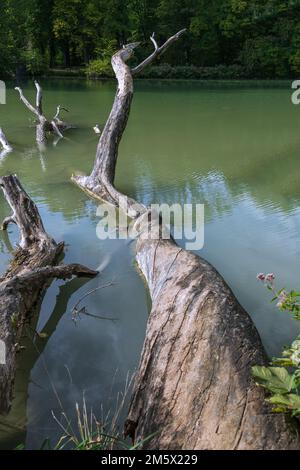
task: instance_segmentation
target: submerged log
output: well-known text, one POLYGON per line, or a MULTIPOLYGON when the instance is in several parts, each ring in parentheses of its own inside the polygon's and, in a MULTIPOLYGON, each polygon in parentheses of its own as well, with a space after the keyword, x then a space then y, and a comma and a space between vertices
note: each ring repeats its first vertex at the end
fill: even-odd
POLYGON ((4 352, 4 363, 0 363, 0 413, 7 413, 11 405, 16 366, 16 357, 19 347, 19 343, 24 323, 30 320, 43 293, 51 281, 55 278, 65 279, 74 276, 84 276, 93 277, 98 273, 79 264, 63 265, 57 264, 64 248, 64 243, 57 244, 46 232, 36 206, 22 187, 16 175, 11 175, 0 178, 0 185, 7 201, 12 210, 12 215, 3 220, 2 229, 6 230, 9 223, 14 223, 18 226, 20 233, 20 243, 6 272, 0 279, 0 345, 4 352))
POLYGON ((36 88, 36 102, 35 106, 30 103, 26 98, 21 88, 16 86, 15 89, 19 93, 20 99, 23 103, 36 117, 36 140, 38 144, 45 144, 47 140, 47 134, 52 133, 56 135, 61 138, 63 137, 62 132, 73 127, 73 126, 61 120, 59 116, 61 110, 69 111, 59 105, 57 108, 56 114, 50 122, 46 117, 43 112, 43 108, 42 103, 43 93, 42 88, 36 80, 34 83, 36 88))
POLYGON ((159 48, 153 35, 152 39, 155 49, 152 55, 131 71, 126 62, 133 54, 136 43, 127 45, 113 56, 112 63, 118 82, 118 87, 112 110, 99 141, 94 168, 90 176, 73 176, 72 180, 93 197, 104 200, 127 211, 127 215, 136 220, 134 229, 137 234, 136 259, 149 287, 152 303, 140 365, 137 374, 124 434, 138 440, 144 440, 153 433, 157 433, 153 438, 144 442, 143 448, 159 449, 300 449, 298 424, 284 415, 272 414, 270 407, 266 404, 263 390, 257 387, 251 377, 251 366, 255 364, 266 364, 267 358, 255 326, 222 278, 210 264, 193 254, 178 247, 172 239, 164 240, 164 227, 159 224, 160 232, 158 239, 153 240, 147 235, 159 219, 155 213, 118 192, 113 185, 119 144, 128 119, 133 95, 133 75, 140 71, 180 37, 184 31, 180 31, 159 48))

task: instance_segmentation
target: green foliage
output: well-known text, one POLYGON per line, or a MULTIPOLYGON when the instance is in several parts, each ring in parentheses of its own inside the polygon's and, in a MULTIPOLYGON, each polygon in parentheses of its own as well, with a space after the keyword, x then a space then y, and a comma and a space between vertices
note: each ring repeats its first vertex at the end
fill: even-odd
POLYGON ((163 64, 156 66, 152 66, 143 70, 139 77, 147 78, 164 79, 164 78, 171 79, 202 79, 200 80, 211 79, 215 80, 222 79, 239 79, 246 78, 246 71, 241 65, 228 65, 230 66, 221 65, 210 67, 182 66, 172 66, 169 64, 163 64))
POLYGON ((286 412, 291 411, 292 415, 292 416, 296 416, 300 415, 300 396, 296 394, 288 394, 284 395, 274 395, 270 398, 267 400, 274 405, 278 405, 274 408, 274 411, 279 412, 286 412))
POLYGON ((90 61, 90 62, 86 68, 86 75, 90 78, 108 78, 113 77, 113 72, 110 61, 107 59, 97 59, 90 61))
POLYGON ((159 43, 179 29, 186 27, 187 31, 175 48, 170 48, 163 58, 173 69, 167 69, 161 64, 162 68, 151 72, 153 76, 162 77, 165 70, 169 77, 184 78, 279 78, 295 76, 300 73, 300 35, 299 0, 180 0, 1 0, 0 5, 0 53, 1 57, 0 74, 10 76, 25 69, 33 75, 44 72, 49 68, 87 68, 88 76, 111 76, 108 60, 101 51, 111 42, 118 48, 127 42, 142 41, 141 47, 136 51, 136 62, 152 52, 153 47, 148 37, 155 31, 159 43))
MULTIPOLYGON (((252 374, 257 384, 265 388, 270 393, 270 397, 266 400, 273 405, 273 411, 278 412, 291 413, 292 416, 300 416, 300 398, 299 394, 300 378, 300 334, 292 343, 292 344, 284 349, 280 358, 273 358, 271 366, 267 367, 261 366, 256 366, 252 367, 252 374)), ((272 292, 274 296, 272 300, 280 310, 285 311, 293 315, 294 319, 300 321, 300 306, 299 301, 300 293, 294 290, 287 292, 286 289, 276 290, 274 284, 274 274, 265 275, 262 273, 257 276, 260 281, 264 282, 265 286, 272 292)))
POLYGON ((96 78, 101 77, 106 78, 110 78, 114 76, 114 73, 111 64, 111 58, 114 53, 117 49, 117 44, 115 40, 110 40, 108 41, 102 41, 101 46, 98 52, 100 58, 90 61, 86 68, 86 75, 90 78, 96 78))
POLYGON ((22 57, 26 66, 26 69, 31 75, 36 76, 41 74, 47 71, 48 67, 48 58, 41 54, 41 52, 37 49, 31 48, 27 50, 22 54, 22 57))
MULTIPOLYGON (((124 399, 130 387, 131 380, 126 386, 125 393, 120 400, 117 398, 116 408, 112 416, 109 412, 105 421, 101 422, 95 417, 92 411, 88 411, 86 402, 84 396, 81 408, 77 402, 76 405, 77 427, 74 428, 72 421, 63 410, 60 420, 52 411, 52 416, 63 432, 55 446, 52 446, 49 438, 45 438, 39 450, 79 450, 83 451, 98 450, 137 450, 145 443, 152 439, 158 432, 153 433, 137 443, 130 445, 121 437, 117 424, 120 413, 123 408, 125 403, 124 399), (110 416, 110 422, 107 421, 110 416)), ((25 450, 25 444, 20 444, 14 450, 25 450)))
POLYGON ((258 383, 272 392, 276 394, 283 394, 291 392, 296 386, 297 382, 296 377, 288 373, 287 369, 280 367, 265 367, 253 366, 252 371, 253 375, 258 383))

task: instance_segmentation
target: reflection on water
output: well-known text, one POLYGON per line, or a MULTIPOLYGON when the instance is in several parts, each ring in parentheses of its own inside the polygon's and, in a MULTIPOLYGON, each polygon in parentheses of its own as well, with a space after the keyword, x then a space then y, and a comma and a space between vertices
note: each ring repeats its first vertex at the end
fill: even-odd
MULTIPOLYGON (((205 203, 205 247, 199 254, 209 260, 224 276, 243 305, 249 312, 257 325, 269 354, 275 354, 296 335, 297 325, 269 303, 268 295, 256 280, 256 273, 262 271, 275 272, 278 276, 278 286, 299 287, 300 216, 299 161, 300 154, 299 109, 291 105, 289 83, 275 84, 271 87, 209 83, 183 82, 143 82, 137 82, 132 114, 120 149, 116 183, 120 189, 146 204, 153 202, 186 203, 205 203)), ((45 153, 36 149, 31 117, 12 89, 8 90, 7 105, 0 107, 0 122, 15 150, 0 160, 0 174, 17 173, 25 187, 38 205, 47 230, 57 241, 64 240, 66 244, 65 262, 81 262, 93 268, 104 267, 102 275, 92 280, 57 281, 52 284, 44 298, 36 328, 47 335, 32 342, 32 330, 28 331, 23 343, 26 349, 20 354, 14 405, 9 417, 0 417, 0 447, 12 447, 24 441, 28 448, 38 448, 46 437, 51 437, 53 444, 62 433, 50 414, 53 409, 58 416, 62 407, 69 416, 74 416, 75 403, 82 401, 83 394, 96 415, 101 416, 101 404, 106 411, 113 406, 117 393, 123 390, 128 372, 132 372, 137 365, 145 331, 148 301, 144 285, 134 269, 132 247, 122 241, 99 241, 96 236, 96 203, 70 183, 70 175, 76 171, 89 172, 93 163, 97 139, 92 129, 96 123, 103 125, 110 108, 114 92, 114 82, 90 82, 70 80, 44 82, 45 112, 52 116, 58 103, 71 110, 66 119, 78 126, 54 147, 51 141, 45 153), (88 311, 96 315, 117 318, 115 323, 85 316, 75 325, 71 318, 71 310, 84 293, 112 280, 116 285, 96 292, 85 300, 88 311)), ((9 227, 9 240, 3 232, 0 236, 0 268, 4 271, 18 237, 16 227, 9 227)), ((1 197, 0 204, 0 219, 8 214, 9 209, 1 197)), ((29 83, 25 88, 28 96, 34 98, 34 88, 29 83)))

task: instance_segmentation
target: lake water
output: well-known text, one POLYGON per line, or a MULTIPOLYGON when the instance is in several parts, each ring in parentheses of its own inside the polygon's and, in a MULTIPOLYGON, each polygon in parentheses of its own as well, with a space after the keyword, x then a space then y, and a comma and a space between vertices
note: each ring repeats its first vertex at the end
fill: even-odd
MULTIPOLYGON (((266 86, 262 83, 251 84, 138 81, 129 123, 120 148, 116 184, 119 189, 146 204, 156 202, 205 203, 205 246, 199 253, 220 271, 256 324, 268 353, 274 355, 300 331, 299 326, 270 303, 270 295, 255 279, 259 271, 276 273, 278 287, 299 288, 300 232, 300 108, 291 104, 290 82, 266 86)), ((0 174, 17 173, 26 189, 37 204, 47 231, 58 241, 66 241, 65 262, 78 262, 104 271, 94 280, 54 281, 43 299, 37 330, 49 335, 32 344, 29 328, 23 342, 26 349, 20 354, 16 385, 16 397, 9 417, 0 417, 0 448, 14 447, 23 442, 29 448, 39 448, 46 437, 51 438, 53 445, 63 433, 52 416, 52 410, 58 418, 62 408, 71 419, 75 414, 75 404, 85 398, 88 406, 99 418, 115 406, 117 395, 124 390, 126 379, 137 366, 145 333, 149 300, 143 281, 135 271, 133 248, 124 241, 101 241, 96 237, 97 205, 69 181, 71 174, 80 171, 88 173, 92 167, 98 138, 91 129, 96 123, 103 126, 113 100, 115 83, 68 80, 43 81, 45 113, 54 116, 56 104, 60 104, 69 109, 66 119, 76 125, 55 147, 50 143, 46 152, 41 153, 36 149, 32 117, 11 87, 8 91, 7 104, 0 106, 0 122, 15 150, 0 161, 0 174), (114 319, 114 321, 84 316, 74 324, 71 312, 77 301, 88 291, 113 281, 115 285, 95 292, 82 302, 91 314, 114 319)), ((0 234, 0 268, 3 273, 18 239, 16 227, 9 227, 9 241, 4 233, 0 234)), ((7 216, 10 210, 0 196, 0 218, 7 216)), ((32 83, 23 85, 27 96, 33 99, 34 93, 32 83)))

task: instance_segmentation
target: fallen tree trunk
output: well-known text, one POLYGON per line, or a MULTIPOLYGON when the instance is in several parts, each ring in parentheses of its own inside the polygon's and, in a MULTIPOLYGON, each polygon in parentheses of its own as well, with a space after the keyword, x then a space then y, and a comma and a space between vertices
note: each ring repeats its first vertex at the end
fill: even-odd
POLYGON ((153 433, 158 433, 144 444, 144 448, 157 449, 291 449, 300 448, 297 423, 285 416, 273 414, 265 401, 264 392, 256 386, 251 377, 251 365, 266 363, 266 356, 258 334, 249 316, 242 308, 222 278, 209 263, 177 246, 172 239, 164 240, 164 229, 155 213, 118 192, 113 186, 119 143, 127 122, 133 95, 133 75, 140 71, 180 37, 184 31, 180 31, 159 48, 153 35, 151 39, 155 48, 152 55, 131 71, 125 62, 132 56, 136 43, 127 45, 113 56, 112 63, 118 82, 118 87, 112 110, 99 141, 94 168, 90 176, 73 176, 72 180, 93 197, 104 200, 125 210, 130 217, 136 219, 134 230, 137 234, 136 259, 149 287, 152 303, 141 361, 135 382, 128 418, 125 424, 125 434, 137 440, 143 440, 153 433), (156 241, 148 237, 158 220, 160 233, 156 241))
POLYGON ((150 288, 152 304, 140 366, 137 374, 125 432, 134 439, 142 440, 153 433, 158 433, 143 447, 153 449, 208 449, 212 450, 259 449, 299 449, 300 444, 296 422, 283 415, 271 413, 270 406, 266 404, 264 391, 255 384, 251 376, 251 366, 255 364, 267 364, 267 358, 257 331, 250 317, 240 305, 220 275, 211 265, 202 259, 180 248, 172 241, 164 240, 150 241, 139 236, 137 244, 137 260, 150 288))
POLYGON ((46 118, 43 112, 43 108, 42 103, 43 93, 42 88, 36 80, 34 83, 36 88, 36 102, 35 106, 30 103, 26 98, 23 93, 22 89, 19 87, 15 87, 15 90, 19 92, 20 99, 24 104, 36 117, 37 124, 36 125, 36 140, 38 144, 45 144, 47 140, 47 133, 55 133, 58 137, 62 138, 63 136, 62 132, 73 127, 73 126, 65 122, 60 119, 60 114, 61 110, 68 111, 60 105, 57 108, 56 113, 52 120, 50 121, 46 118))
POLYGON ((12 210, 12 214, 3 221, 2 227, 4 231, 11 222, 17 224, 20 232, 20 239, 19 246, 6 272, 0 279, 0 340, 5 360, 0 365, 0 413, 7 413, 11 405, 16 366, 16 356, 24 323, 29 320, 34 313, 36 306, 50 281, 55 278, 65 279, 74 276, 94 276, 98 273, 78 264, 64 265, 58 265, 58 259, 63 253, 64 243, 57 244, 46 232, 36 206, 24 190, 15 174, 0 178, 0 185, 6 199, 12 210))

